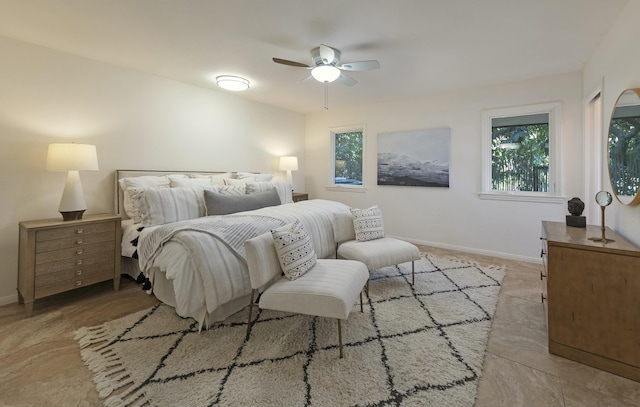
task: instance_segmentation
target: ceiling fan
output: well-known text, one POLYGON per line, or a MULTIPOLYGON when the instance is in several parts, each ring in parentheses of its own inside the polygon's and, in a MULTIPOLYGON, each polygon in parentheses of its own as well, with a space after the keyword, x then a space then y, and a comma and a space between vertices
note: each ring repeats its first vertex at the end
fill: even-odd
POLYGON ((311 55, 312 65, 297 62, 278 58, 272 58, 273 62, 289 66, 300 67, 311 70, 311 74, 303 82, 311 78, 323 83, 329 83, 337 80, 339 82, 347 86, 353 86, 358 82, 341 71, 363 71, 379 69, 381 64, 376 60, 370 60, 353 62, 340 65, 340 59, 341 53, 338 49, 322 44, 320 46, 312 49, 310 53, 311 55))

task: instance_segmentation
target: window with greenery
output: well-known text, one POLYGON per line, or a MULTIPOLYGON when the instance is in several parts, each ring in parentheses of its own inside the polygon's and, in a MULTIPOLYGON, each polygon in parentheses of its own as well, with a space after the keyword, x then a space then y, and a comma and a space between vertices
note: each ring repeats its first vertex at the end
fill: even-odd
POLYGON ((492 165, 491 172, 491 189, 497 191, 516 191, 549 192, 549 114, 539 114, 492 119, 491 154, 492 165))
POLYGON ((492 199, 503 199, 498 197, 507 195, 515 199, 519 196, 555 197, 560 195, 557 186, 557 158, 558 154, 556 146, 558 136, 560 103, 550 103, 548 104, 534 105, 485 111, 483 118, 484 155, 483 190, 485 194, 498 194, 492 199))
POLYGON ((332 145, 332 172, 331 177, 333 185, 350 185, 361 186, 363 182, 363 128, 351 128, 349 129, 336 129, 331 131, 332 145))

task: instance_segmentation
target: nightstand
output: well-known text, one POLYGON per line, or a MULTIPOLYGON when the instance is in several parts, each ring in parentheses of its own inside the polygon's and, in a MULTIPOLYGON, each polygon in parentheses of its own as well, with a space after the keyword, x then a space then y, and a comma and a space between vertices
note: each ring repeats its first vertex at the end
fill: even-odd
POLYGON ((19 254, 18 291, 19 303, 24 303, 27 317, 31 317, 34 299, 38 299, 84 286, 112 279, 114 283, 114 290, 118 290, 120 281, 121 229, 121 215, 101 214, 103 215, 86 215, 82 220, 66 221, 59 219, 52 219, 25 221, 19 223, 19 254))
POLYGON ((308 200, 308 193, 295 193, 295 191, 292 195, 292 198, 293 202, 296 202, 308 200))

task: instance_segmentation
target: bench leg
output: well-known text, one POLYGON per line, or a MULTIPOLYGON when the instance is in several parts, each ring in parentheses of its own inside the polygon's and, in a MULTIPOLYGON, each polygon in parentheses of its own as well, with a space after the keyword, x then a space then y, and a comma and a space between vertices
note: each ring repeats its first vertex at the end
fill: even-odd
POLYGON ((360 293, 360 304, 361 312, 363 312, 363 305, 362 294, 362 290, 360 293))
POLYGON ((341 325, 341 321, 342 320, 338 319, 338 327, 339 345, 339 352, 340 358, 343 358, 343 353, 342 336, 341 325))
POLYGON ((255 289, 252 289, 251 294, 249 306, 249 314, 247 326, 246 338, 250 337, 249 336, 250 331, 252 314, 252 310, 254 306, 254 299, 255 289))
POLYGON ((412 285, 415 285, 415 261, 412 261, 412 285))

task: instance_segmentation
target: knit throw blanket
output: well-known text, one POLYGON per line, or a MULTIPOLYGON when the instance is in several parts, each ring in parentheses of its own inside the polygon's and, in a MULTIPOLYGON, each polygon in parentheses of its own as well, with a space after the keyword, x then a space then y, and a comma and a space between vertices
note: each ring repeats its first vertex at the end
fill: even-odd
MULTIPOLYGON (((138 253, 141 271, 145 272, 152 266, 154 258, 166 242, 172 239, 177 241, 184 245, 190 252, 195 253, 199 245, 200 233, 180 233, 190 231, 204 233, 214 237, 231 250, 238 259, 246 265, 244 246, 245 241, 286 224, 284 220, 269 216, 259 215, 225 215, 224 217, 216 216, 205 217, 162 225, 144 229, 140 237, 138 245, 138 253)), ((206 267, 212 263, 204 260, 204 264, 196 264, 197 267, 206 267)))

